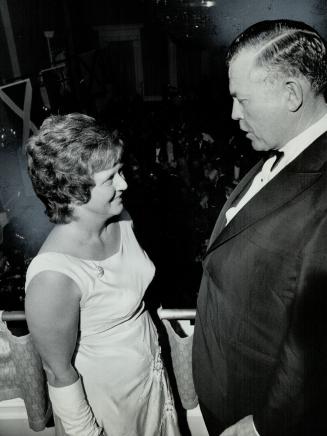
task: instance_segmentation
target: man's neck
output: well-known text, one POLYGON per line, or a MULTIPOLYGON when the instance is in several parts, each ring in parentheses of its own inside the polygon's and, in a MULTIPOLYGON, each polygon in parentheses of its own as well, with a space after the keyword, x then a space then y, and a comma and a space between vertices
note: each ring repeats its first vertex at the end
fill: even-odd
POLYGON ((322 95, 310 100, 305 103, 302 108, 300 115, 297 120, 297 122, 295 126, 296 130, 296 134, 293 136, 297 136, 321 119, 327 112, 327 106, 324 98, 322 95))

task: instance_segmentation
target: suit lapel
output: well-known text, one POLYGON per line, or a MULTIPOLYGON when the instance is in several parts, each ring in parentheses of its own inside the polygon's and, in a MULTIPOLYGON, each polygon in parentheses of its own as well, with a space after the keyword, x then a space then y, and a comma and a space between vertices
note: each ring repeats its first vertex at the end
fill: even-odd
POLYGON ((310 187, 321 175, 320 169, 327 159, 327 134, 324 134, 310 146, 257 193, 237 214, 225 228, 225 214, 232 203, 250 182, 262 164, 262 161, 255 166, 240 183, 222 210, 217 221, 206 255, 223 243, 229 239, 235 236, 259 220, 286 204, 302 192, 310 187))
POLYGON ((236 187, 231 194, 224 205, 219 215, 217 220, 213 231, 210 238, 209 247, 210 247, 212 243, 217 237, 221 232, 225 226, 226 222, 226 217, 225 219, 226 212, 232 205, 236 201, 239 196, 246 192, 256 173, 261 169, 262 165, 262 160, 260 160, 243 178, 236 187))

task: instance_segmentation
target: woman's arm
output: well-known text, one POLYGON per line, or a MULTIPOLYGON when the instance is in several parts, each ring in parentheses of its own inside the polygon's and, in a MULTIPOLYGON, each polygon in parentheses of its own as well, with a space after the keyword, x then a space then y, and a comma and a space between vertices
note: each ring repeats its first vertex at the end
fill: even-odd
POLYGON ((33 278, 27 289, 25 304, 26 317, 29 329, 36 347, 41 356, 48 381, 49 394, 54 413, 60 418, 67 436, 99 436, 104 435, 103 430, 98 425, 87 401, 79 374, 75 370, 72 364, 72 358, 76 345, 78 331, 81 293, 77 285, 68 277, 63 274, 51 271, 44 271, 33 278))
POLYGON ((36 347, 42 359, 47 378, 50 385, 56 387, 61 387, 69 385, 73 383, 78 379, 78 375, 74 369, 71 362, 73 353, 75 349, 78 331, 79 317, 79 306, 81 295, 80 291, 74 281, 67 276, 61 273, 50 271, 44 271, 33 278, 26 291, 25 306, 26 317, 29 330, 31 334, 36 347))

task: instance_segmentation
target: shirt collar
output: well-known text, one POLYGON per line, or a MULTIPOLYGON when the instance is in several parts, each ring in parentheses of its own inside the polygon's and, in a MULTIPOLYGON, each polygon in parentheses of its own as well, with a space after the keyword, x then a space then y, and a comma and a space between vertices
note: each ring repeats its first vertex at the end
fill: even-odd
POLYGON ((327 113, 320 118, 320 119, 298 135, 292 139, 282 147, 278 150, 284 152, 284 159, 289 162, 299 155, 301 153, 320 136, 327 131, 327 113))

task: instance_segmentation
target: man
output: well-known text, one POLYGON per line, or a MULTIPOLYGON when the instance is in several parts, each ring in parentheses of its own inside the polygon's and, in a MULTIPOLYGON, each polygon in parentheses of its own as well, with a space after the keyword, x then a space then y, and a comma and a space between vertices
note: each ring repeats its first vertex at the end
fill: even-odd
POLYGON ((202 412, 210 435, 237 436, 295 436, 327 435, 327 165, 327 110, 323 92, 327 82, 326 47, 317 32, 303 23, 285 20, 259 22, 248 29, 233 42, 227 58, 231 94, 233 98, 232 118, 239 121, 240 130, 245 131, 255 150, 272 152, 265 162, 260 162, 241 181, 227 201, 216 223, 203 264, 204 270, 199 294, 193 347, 194 379, 202 412))

